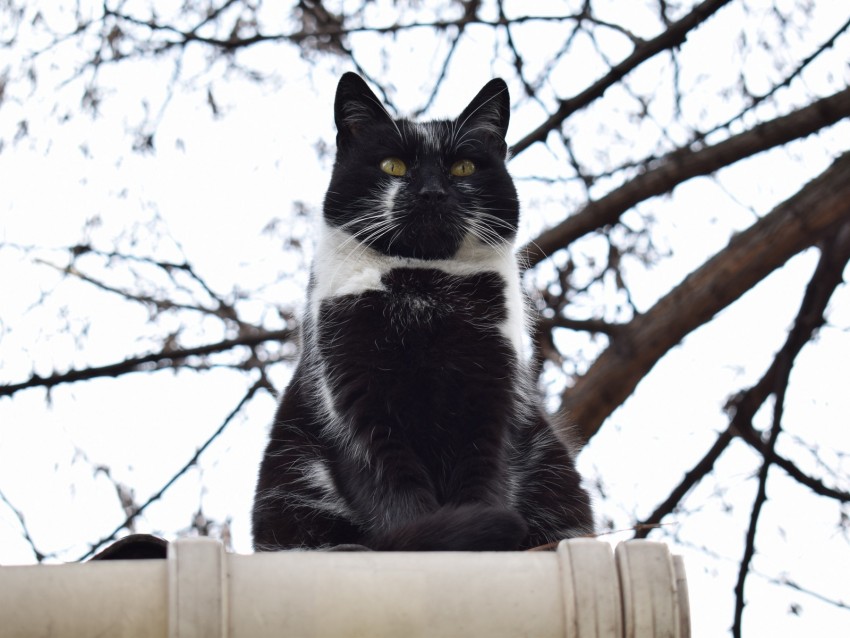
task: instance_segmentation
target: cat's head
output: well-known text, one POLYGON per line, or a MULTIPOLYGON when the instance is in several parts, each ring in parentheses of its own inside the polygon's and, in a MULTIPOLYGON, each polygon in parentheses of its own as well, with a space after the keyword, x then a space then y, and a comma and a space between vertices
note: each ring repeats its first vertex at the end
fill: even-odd
POLYGON ((385 254, 423 259, 447 259, 453 257, 465 241, 475 241, 505 251, 515 237, 519 215, 516 191, 505 165, 507 149, 505 138, 510 112, 507 86, 500 78, 489 81, 455 120, 441 120, 418 123, 405 119, 393 119, 376 96, 358 75, 346 72, 339 81, 334 108, 337 131, 337 156, 324 205, 325 223, 346 231, 362 243, 385 254))

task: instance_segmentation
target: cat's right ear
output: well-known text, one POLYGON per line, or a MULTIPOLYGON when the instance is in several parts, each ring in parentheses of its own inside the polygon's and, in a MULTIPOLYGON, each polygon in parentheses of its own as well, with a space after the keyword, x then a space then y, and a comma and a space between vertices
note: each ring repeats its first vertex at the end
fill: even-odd
POLYGON ((467 127, 487 134, 498 143, 502 154, 506 156, 507 150, 505 138, 510 118, 510 101, 507 84, 501 79, 495 78, 487 83, 464 110, 457 120, 461 128, 467 127))
POLYGON ((379 100, 360 76, 351 72, 347 72, 341 77, 337 88, 334 106, 334 117, 338 132, 338 145, 358 135, 369 125, 380 121, 393 120, 379 100))

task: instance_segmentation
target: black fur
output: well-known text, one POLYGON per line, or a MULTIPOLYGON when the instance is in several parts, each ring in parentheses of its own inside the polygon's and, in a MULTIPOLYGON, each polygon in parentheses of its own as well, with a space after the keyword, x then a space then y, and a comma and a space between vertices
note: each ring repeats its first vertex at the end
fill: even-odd
POLYGON ((518 221, 517 195, 505 165, 509 104, 506 86, 500 79, 489 82, 456 120, 421 123, 392 119, 361 78, 347 73, 340 81, 336 97, 337 159, 325 202, 323 233, 312 275, 301 360, 279 406, 260 472, 253 514, 255 549, 314 548, 356 544, 379 550, 511 550, 525 548, 592 531, 592 513, 570 453, 543 416, 521 348, 522 307, 515 262, 510 252, 518 221), (407 169, 403 175, 389 175, 380 168, 385 158, 401 159, 407 169), (452 165, 460 160, 471 160, 476 170, 460 177, 451 173, 452 165))

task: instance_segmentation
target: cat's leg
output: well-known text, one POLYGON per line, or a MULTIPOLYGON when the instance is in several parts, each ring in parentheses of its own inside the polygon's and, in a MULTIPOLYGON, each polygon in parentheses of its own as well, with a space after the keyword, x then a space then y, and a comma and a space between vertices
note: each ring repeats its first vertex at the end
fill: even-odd
POLYGON ((252 514, 254 546, 257 551, 299 548, 315 548, 360 541, 360 529, 352 522, 351 513, 344 499, 336 488, 327 443, 320 438, 320 428, 313 403, 304 399, 311 394, 305 387, 305 376, 299 367, 285 393, 277 412, 260 468, 252 514))
POLYGON ((479 503, 497 507, 507 507, 507 462, 504 438, 505 427, 502 419, 486 414, 479 414, 468 418, 465 422, 463 435, 452 458, 447 472, 445 493, 447 502, 451 504, 479 503))
MULTIPOLYGON (((421 455, 399 438, 393 437, 391 429, 374 426, 369 429, 368 457, 359 459, 349 458, 337 466, 340 470, 339 483, 364 531, 363 544, 372 549, 383 551, 491 551, 516 549, 526 533, 526 526, 521 516, 505 507, 503 495, 497 495, 492 480, 487 480, 488 486, 471 486, 467 497, 440 506, 432 476, 427 470, 421 455)), ((344 446, 349 451, 360 448, 356 443, 344 446)))
POLYGON ((544 417, 540 414, 527 429, 516 447, 509 473, 509 481, 516 486, 515 497, 516 507, 528 524, 528 534, 521 544, 524 549, 552 543, 564 539, 593 534, 594 529, 593 516, 590 496, 581 484, 581 479, 568 446, 556 435, 544 417))
POLYGON ((315 454, 308 438, 278 424, 272 431, 272 439, 263 459, 252 512, 254 547, 258 551, 300 548, 319 548, 341 543, 358 542, 360 531, 350 520, 350 513, 344 501, 336 491, 330 477, 326 460, 315 454))
POLYGON ((368 535, 380 534, 434 511, 439 507, 433 481, 418 455, 391 427, 377 420, 350 424, 351 438, 336 448, 340 455, 335 467, 340 471, 338 482, 359 523, 368 535))
POLYGON ((497 416, 479 408, 466 422, 462 439, 455 457, 451 461, 445 487, 446 501, 442 518, 445 523, 445 542, 451 544, 450 548, 481 551, 516 550, 527 533, 527 526, 523 518, 509 503, 508 472, 504 436, 504 416, 497 416))
POLYGON ((365 532, 364 544, 372 549, 382 551, 492 551, 516 549, 526 533, 526 526, 521 516, 502 505, 492 506, 488 501, 500 501, 488 487, 473 490, 475 496, 486 494, 486 498, 474 498, 469 493, 466 499, 443 505, 439 504, 431 477, 425 470, 420 457, 401 443, 392 444, 390 438, 372 442, 373 453, 368 464, 352 462, 345 475, 356 479, 347 483, 348 500, 361 518, 365 532))

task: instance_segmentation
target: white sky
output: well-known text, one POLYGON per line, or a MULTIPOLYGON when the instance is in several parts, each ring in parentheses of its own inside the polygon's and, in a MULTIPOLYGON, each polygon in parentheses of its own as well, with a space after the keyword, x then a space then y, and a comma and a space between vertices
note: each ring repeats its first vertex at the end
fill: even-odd
MULTIPOLYGON (((316 160, 315 140, 333 144, 331 100, 341 66, 322 58, 309 67, 290 46, 259 46, 241 58, 280 77, 280 81, 259 87, 233 74, 213 87, 226 116, 213 120, 205 103, 200 50, 185 63, 195 89, 175 95, 158 125, 155 155, 132 154, 127 131, 141 117, 140 100, 148 99, 155 113, 171 70, 164 62, 107 66, 101 79, 110 90, 97 120, 76 113, 79 84, 62 85, 69 46, 41 60, 38 86, 30 96, 8 92, 0 111, 0 242, 55 247, 78 242, 86 219, 101 219, 90 238, 103 249, 125 228, 159 217, 198 270, 216 290, 254 289, 298 268, 297 259, 282 254, 280 237, 261 234, 271 218, 289 219, 293 201, 319 206, 329 174, 329 160, 316 160), (22 117, 30 121, 31 136, 13 144, 13 133, 22 117), (56 102, 75 115, 68 124, 57 124, 56 102)), ((107 463, 115 479, 132 486, 139 502, 161 487, 237 404, 250 382, 231 370, 217 369, 202 374, 162 372, 56 387, 46 403, 44 390, 30 390, 0 401, 0 489, 24 515, 38 547, 70 560, 123 520, 112 485, 91 467, 107 463)), ((601 478, 607 497, 598 512, 622 529, 651 512, 728 423, 721 407, 730 395, 758 379, 782 343, 818 254, 811 250, 798 257, 665 357, 581 454, 580 464, 589 479, 601 478)), ((0 383, 21 381, 30 374, 110 362, 147 349, 169 325, 88 286, 66 279, 33 258, 4 245, 0 259, 0 383), (58 329, 65 319, 73 326, 90 325, 82 348, 58 329), (47 291, 45 304, 33 305, 47 291)), ((632 263, 628 273, 637 305, 643 310, 742 229, 824 169, 832 157, 850 146, 850 128, 845 121, 820 135, 678 187, 673 195, 640 206, 657 219, 653 240, 673 254, 649 270, 632 263)), ((770 582, 787 576, 802 586, 850 604, 850 551, 838 528, 839 506, 815 497, 774 469, 759 530, 759 548, 747 586, 746 635, 835 635, 836 628, 850 626, 850 612, 770 582), (788 613, 792 601, 803 606, 800 615, 788 613)), ((695 637, 723 635, 731 625, 734 586, 760 460, 744 445, 734 442, 712 475, 686 500, 687 516, 671 517, 665 540, 687 559, 695 637)), ((826 483, 847 491, 850 399, 844 370, 850 357, 850 292, 843 286, 831 304, 830 323, 797 360, 779 449, 826 483), (819 447, 819 459, 837 475, 832 476, 793 437, 819 447)), ((140 521, 139 530, 171 534, 187 527, 200 499, 209 519, 231 519, 235 551, 250 552, 249 512, 256 471, 275 403, 264 395, 250 404, 191 470, 140 521)), ((769 18, 742 14, 734 5, 688 40, 681 53, 683 86, 695 85, 685 109, 706 110, 718 121, 739 109, 716 96, 743 65, 755 91, 781 76, 768 61, 736 55, 736 20, 755 30, 769 27, 769 18)), ((424 32, 383 42, 388 54, 383 57, 366 35, 351 39, 362 65, 388 81, 402 111, 424 104, 434 78, 423 71, 442 59, 447 46, 424 32)), ((511 74, 506 60, 491 61, 492 35, 473 28, 429 116, 454 116, 492 74, 511 74)), ((525 238, 555 220, 583 195, 572 186, 547 190, 521 181, 525 238)), ((785 106, 804 103, 806 94, 827 95, 847 85, 847 36, 782 99, 785 106)), ((576 150, 590 161, 625 99, 613 89, 604 101, 569 123, 576 150)), ((564 173, 563 150, 555 140, 528 150, 511 164, 515 176, 564 173)), ((571 95, 597 76, 600 68, 578 47, 575 61, 552 70, 550 82, 560 96, 571 95)), ((0 565, 34 560, 10 509, 0 502, 0 565)), ((847 17, 848 7, 822 2, 811 33, 787 46, 806 55, 847 17)), ((515 32, 517 46, 529 52, 529 74, 560 44, 543 27, 515 32)), ((299 299, 305 277, 300 273, 291 283, 270 285, 242 307, 260 317, 269 302, 299 299)), ((519 86, 510 86, 518 104, 509 137, 513 142, 543 119, 541 106, 519 99, 519 86)), ((658 145, 659 127, 646 122, 613 152, 639 154, 658 145)), ((662 61, 629 77, 634 91, 651 91, 668 70, 662 61)), ((189 328, 198 343, 220 339, 221 326, 209 321, 189 328)), ((600 290, 595 299, 573 309, 579 317, 610 299, 611 290, 600 290)), ((662 124, 672 105, 661 96, 652 109, 662 124)), ((66 258, 61 252, 39 251, 36 256, 62 267, 66 258)), ((577 259, 594 257, 596 249, 591 241, 577 250, 577 259)), ((177 258, 177 248, 162 244, 156 256, 177 258)), ((575 341, 590 357, 599 345, 575 341)), ((638 31, 650 36, 656 28, 647 20, 638 31)), ((282 387, 288 373, 280 368, 274 381, 282 387)), ((766 426, 770 414, 761 413, 756 423, 766 426)), ((550 108, 554 93, 542 91, 550 108)))

